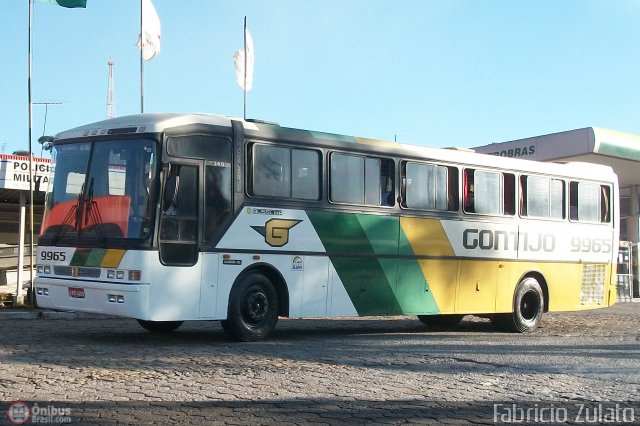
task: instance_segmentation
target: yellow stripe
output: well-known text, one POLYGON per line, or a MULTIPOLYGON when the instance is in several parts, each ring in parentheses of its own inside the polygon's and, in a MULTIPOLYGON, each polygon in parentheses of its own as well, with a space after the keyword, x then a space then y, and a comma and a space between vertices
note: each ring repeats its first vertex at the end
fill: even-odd
POLYGON ((119 265, 123 257, 127 250, 117 249, 108 249, 100 265, 101 267, 106 268, 117 268, 119 265))
POLYGON ((454 256, 454 252, 452 247, 440 221, 436 219, 412 218, 407 217, 400 220, 403 231, 411 245, 414 255, 445 256, 454 256))
MULTIPOLYGON (((442 226, 440 220, 404 217, 400 219, 401 227, 411 246, 414 255, 422 255, 454 257, 454 251, 442 226)), ((425 259, 417 261, 432 293, 440 312, 454 312, 458 277, 458 259, 425 259)))

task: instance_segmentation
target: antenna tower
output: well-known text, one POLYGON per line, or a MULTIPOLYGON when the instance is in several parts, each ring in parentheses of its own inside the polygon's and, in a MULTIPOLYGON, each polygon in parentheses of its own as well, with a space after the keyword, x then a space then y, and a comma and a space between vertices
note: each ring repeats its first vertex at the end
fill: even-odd
POLYGON ((108 83, 107 106, 107 119, 114 118, 116 114, 115 95, 114 91, 113 70, 114 61, 110 58, 108 62, 108 83))

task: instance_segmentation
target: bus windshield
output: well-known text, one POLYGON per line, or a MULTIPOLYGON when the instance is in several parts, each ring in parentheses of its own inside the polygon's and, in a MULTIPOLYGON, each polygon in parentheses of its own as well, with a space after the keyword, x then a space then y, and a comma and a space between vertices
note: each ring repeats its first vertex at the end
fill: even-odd
POLYGON ((157 145, 155 141, 145 139, 68 143, 55 146, 54 159, 55 178, 50 181, 40 239, 40 244, 52 245, 78 243, 81 239, 83 245, 95 245, 105 247, 112 245, 120 246, 124 244, 150 246, 155 214, 156 184, 158 173, 157 145))

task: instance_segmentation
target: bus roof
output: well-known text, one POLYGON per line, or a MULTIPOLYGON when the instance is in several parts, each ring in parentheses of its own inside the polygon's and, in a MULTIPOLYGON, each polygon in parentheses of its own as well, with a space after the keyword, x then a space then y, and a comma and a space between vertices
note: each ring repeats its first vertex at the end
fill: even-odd
POLYGON ((373 151, 379 154, 395 155, 416 158, 438 160, 448 162, 544 174, 563 175, 592 179, 610 181, 616 179, 612 167, 597 164, 576 162, 549 163, 471 152, 471 150, 436 148, 358 137, 308 130, 283 127, 276 124, 254 120, 245 120, 236 117, 199 113, 145 113, 114 118, 85 125, 58 133, 55 140, 97 136, 143 133, 161 133, 174 128, 192 125, 204 125, 232 128, 232 120, 243 124, 247 137, 260 139, 275 140, 305 144, 319 144, 346 148, 346 144, 359 144, 362 151, 373 151))

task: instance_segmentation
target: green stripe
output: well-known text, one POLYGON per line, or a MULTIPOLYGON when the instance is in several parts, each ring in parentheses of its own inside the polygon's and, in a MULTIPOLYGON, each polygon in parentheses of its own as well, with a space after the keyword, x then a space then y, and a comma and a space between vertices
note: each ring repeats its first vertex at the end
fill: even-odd
POLYGON ((101 263, 107 252, 107 249, 77 249, 74 254, 70 262, 70 266, 79 266, 96 267, 100 267, 101 263))
POLYGON ((401 309, 401 314, 438 314, 439 310, 435 300, 429 288, 428 283, 423 274, 421 269, 415 260, 402 260, 398 262, 398 284, 396 290, 396 298, 401 309))
MULTIPOLYGON (((359 215, 333 212, 308 212, 308 216, 317 232, 351 300, 359 315, 385 315, 399 310, 394 294, 395 279, 390 282, 384 270, 376 257, 371 256, 361 257, 356 256, 369 255, 376 253, 359 219, 359 215)), ((362 223, 366 223, 369 231, 373 232, 372 227, 379 226, 385 235, 389 231, 385 229, 389 224, 393 225, 393 219, 390 223, 388 218, 381 216, 376 224, 374 219, 361 217, 362 223)))
MULTIPOLYGON (((398 268, 398 283, 396 291, 396 297, 404 314, 433 314, 440 313, 437 304, 429 288, 429 284, 424 275, 420 266, 416 260, 400 260, 398 268)), ((400 226, 399 245, 399 254, 403 256, 414 255, 411 245, 406 235, 400 226)))
POLYGON ((416 260, 399 259, 387 256, 398 254, 398 246, 402 247, 403 254, 412 254, 407 238, 400 230, 398 217, 388 216, 312 211, 307 213, 309 218, 320 238, 358 314, 362 316, 419 313, 436 313, 437 308, 421 270, 416 260), (386 255, 382 259, 375 255, 386 255))

